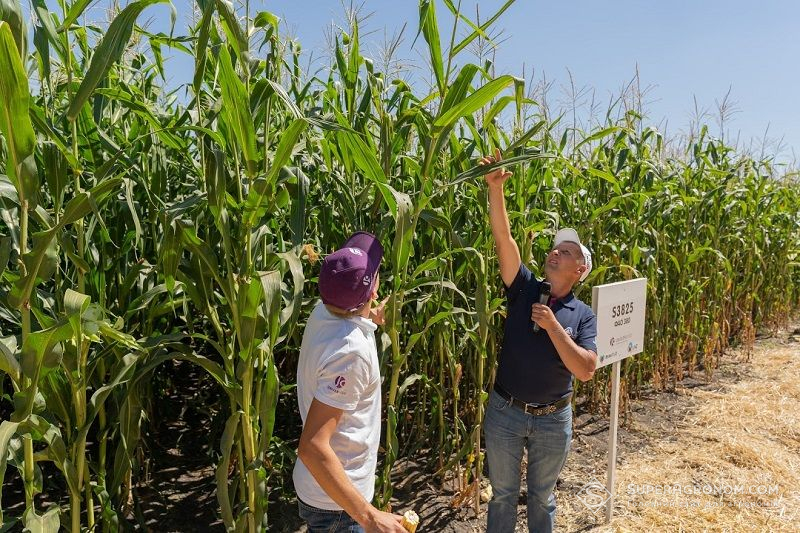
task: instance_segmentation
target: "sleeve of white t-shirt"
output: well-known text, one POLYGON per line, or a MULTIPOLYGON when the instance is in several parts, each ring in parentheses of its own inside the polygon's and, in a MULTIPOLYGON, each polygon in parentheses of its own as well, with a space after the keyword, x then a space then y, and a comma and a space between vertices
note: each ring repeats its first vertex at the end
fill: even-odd
POLYGON ((322 362, 318 370, 316 390, 314 397, 319 401, 336 408, 348 411, 355 409, 369 384, 369 370, 367 362, 364 357, 357 353, 351 352, 337 352, 322 362))

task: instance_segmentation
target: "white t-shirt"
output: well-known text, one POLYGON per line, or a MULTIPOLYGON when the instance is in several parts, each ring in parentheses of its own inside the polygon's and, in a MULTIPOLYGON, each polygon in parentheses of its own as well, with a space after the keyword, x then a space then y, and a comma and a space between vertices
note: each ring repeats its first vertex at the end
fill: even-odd
MULTIPOLYGON (((320 301, 309 318, 302 340, 297 372, 297 393, 300 412, 304 425, 313 399, 344 411, 330 442, 349 479, 367 501, 371 501, 374 493, 375 473, 380 433, 381 394, 379 365, 374 333, 377 327, 371 320, 362 317, 340 318, 332 315, 320 301)), ((297 496, 306 504, 325 510, 338 510, 342 509, 321 488, 299 457, 292 472, 297 496)))

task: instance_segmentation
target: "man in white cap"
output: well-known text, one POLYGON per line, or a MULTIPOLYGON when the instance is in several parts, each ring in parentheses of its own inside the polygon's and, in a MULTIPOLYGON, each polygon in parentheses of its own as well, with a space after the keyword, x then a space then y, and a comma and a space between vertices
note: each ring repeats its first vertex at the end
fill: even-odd
MULTIPOLYGON (((553 531, 556 505, 553 490, 569 450, 572 433, 571 401, 573 376, 582 381, 591 380, 596 366, 596 317, 589 306, 574 297, 572 289, 578 283, 586 279, 592 267, 591 255, 573 228, 558 230, 544 266, 544 280, 537 280, 521 260, 519 249, 512 237, 502 187, 511 174, 502 167, 487 174, 490 220, 507 299, 507 315, 503 340, 494 387, 489 397, 484 426, 489 477, 494 491, 488 514, 488 533, 510 533, 515 530, 523 450, 527 448, 527 514, 529 531, 540 533, 553 531), (548 304, 539 303, 545 279, 551 285, 548 304)), ((491 164, 501 160, 498 150, 495 155, 483 158, 480 164, 491 164)))

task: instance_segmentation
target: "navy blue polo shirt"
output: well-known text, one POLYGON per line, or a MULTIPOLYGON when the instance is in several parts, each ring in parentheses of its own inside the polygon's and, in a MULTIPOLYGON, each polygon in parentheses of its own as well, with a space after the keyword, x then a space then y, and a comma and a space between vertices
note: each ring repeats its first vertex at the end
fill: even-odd
MULTIPOLYGON (((531 317, 531 306, 539 301, 541 281, 536 279, 525 265, 521 265, 516 278, 507 290, 507 313, 503 343, 499 359, 496 381, 502 388, 513 396, 527 403, 546 404, 554 402, 571 393, 573 376, 563 363, 547 332, 543 328, 534 333, 531 317)), ((591 308, 570 293, 550 305, 557 320, 578 346, 596 352, 597 323, 595 315, 591 308)))

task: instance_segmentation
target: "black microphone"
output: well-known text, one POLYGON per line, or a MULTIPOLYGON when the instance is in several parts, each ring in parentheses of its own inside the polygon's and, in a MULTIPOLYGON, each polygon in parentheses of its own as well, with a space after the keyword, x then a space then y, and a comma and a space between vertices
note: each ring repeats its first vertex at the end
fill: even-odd
MULTIPOLYGON (((540 292, 539 303, 544 305, 548 305, 551 294, 551 286, 549 282, 543 281, 540 287, 540 292)), ((533 330, 535 333, 540 331, 540 326, 534 321, 533 330)))

